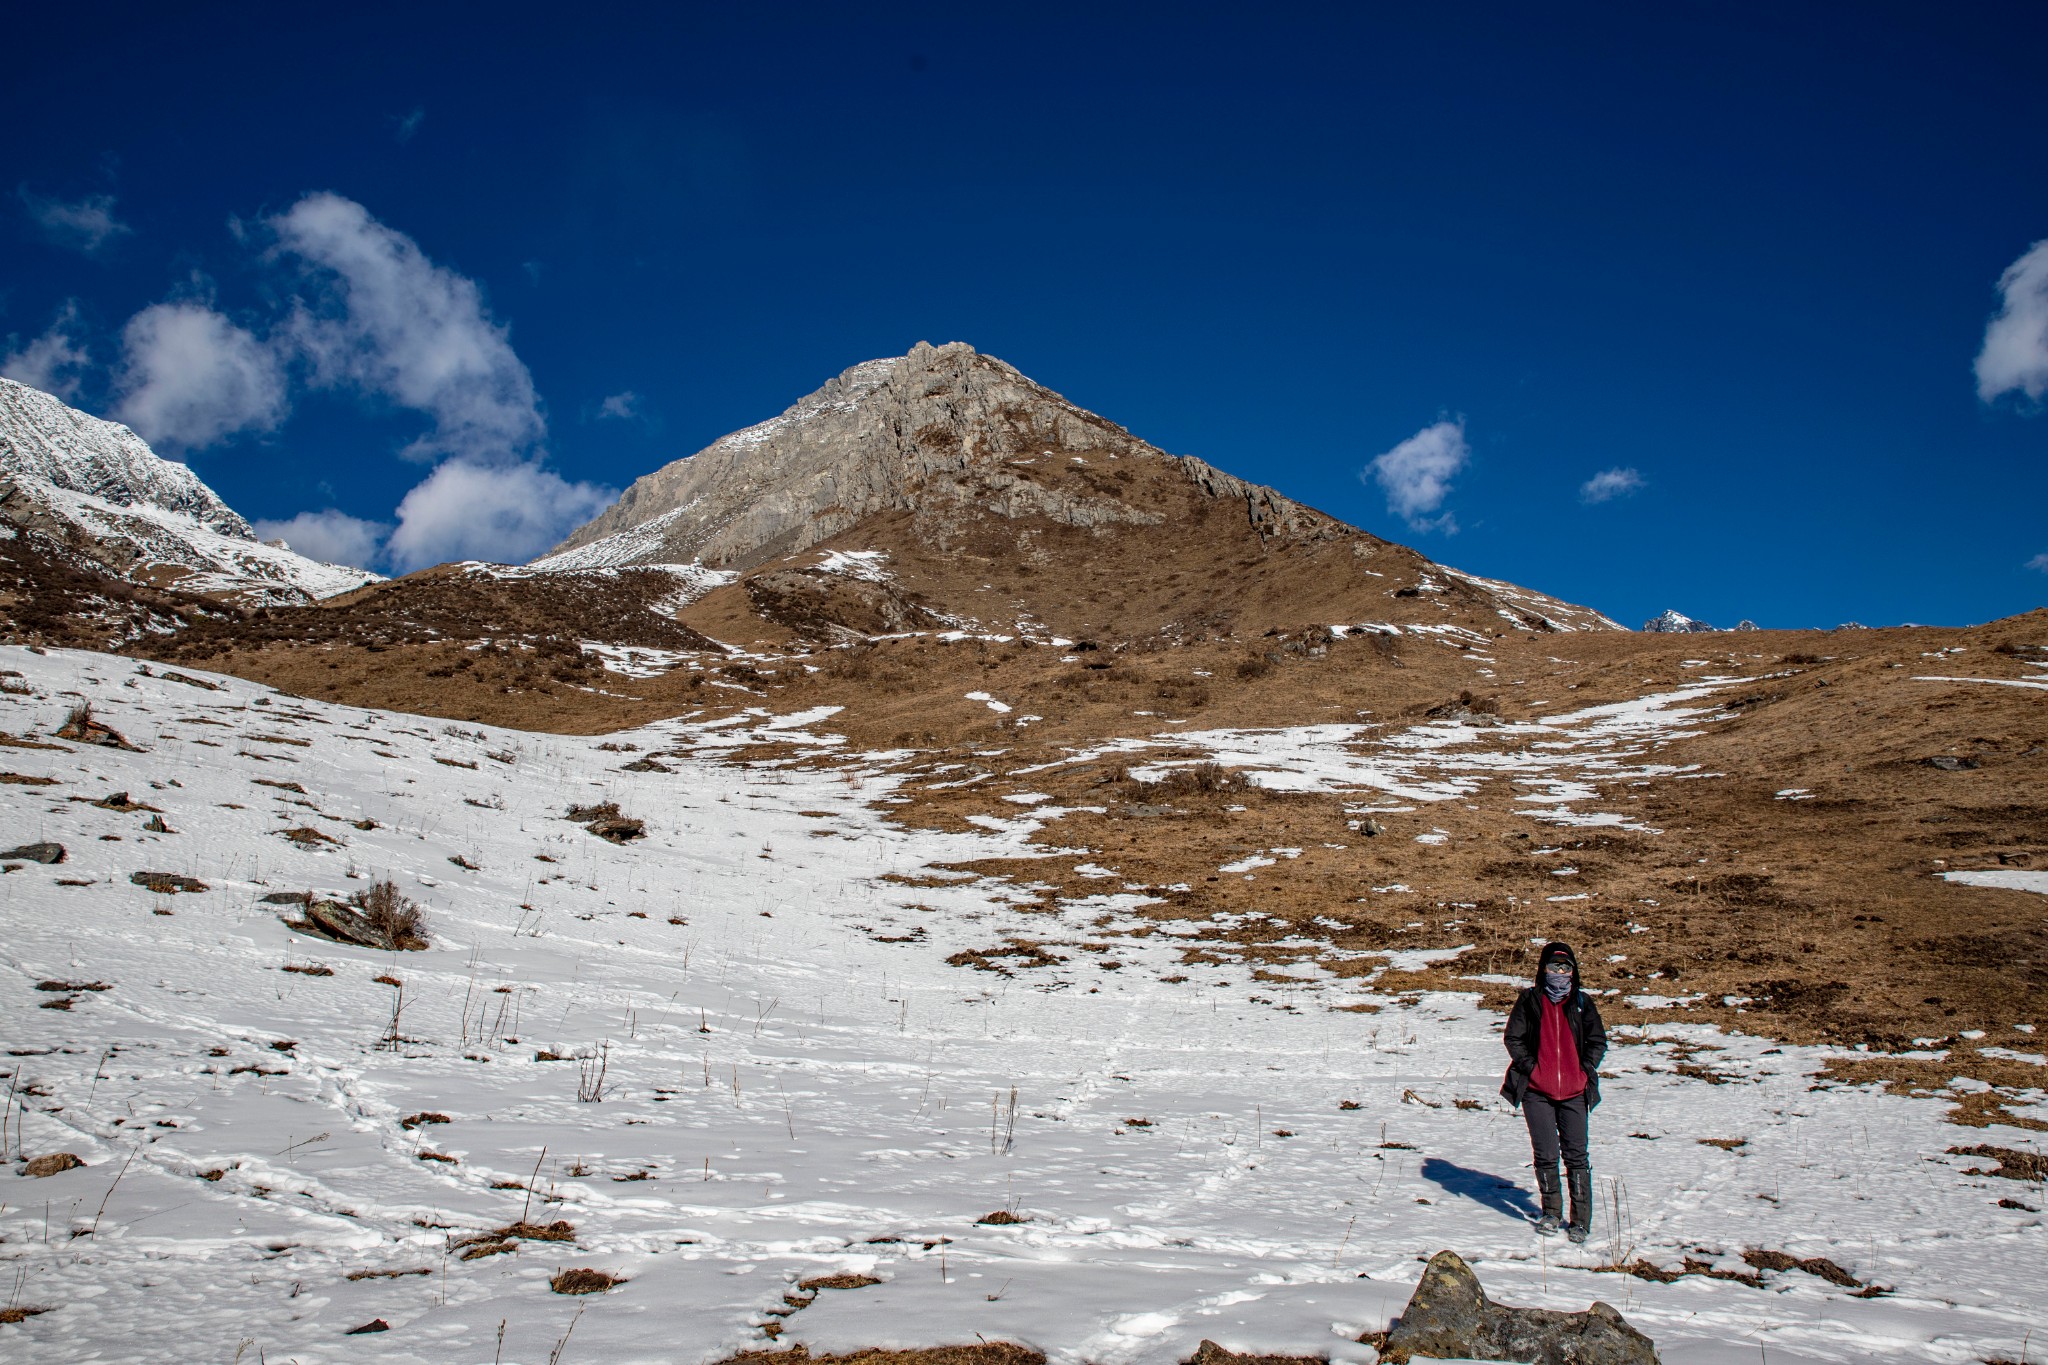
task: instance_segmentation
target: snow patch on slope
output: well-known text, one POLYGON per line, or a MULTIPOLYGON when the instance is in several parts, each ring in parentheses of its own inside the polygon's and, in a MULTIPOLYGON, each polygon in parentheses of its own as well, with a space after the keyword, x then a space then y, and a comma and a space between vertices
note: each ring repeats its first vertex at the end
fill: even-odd
MULTIPOLYGON (((1499 1021, 1462 994, 1377 995, 1359 980, 1189 964, 1132 893, 1041 903, 1035 893, 934 866, 1039 856, 1040 806, 983 830, 949 833, 889 823, 895 754, 847 755, 824 710, 711 725, 684 717, 610 737, 661 755, 673 773, 624 773, 599 738, 537 735, 301 701, 230 677, 204 692, 107 655, 7 649, 32 695, 0 694, 0 729, 46 734, 80 695, 145 751, 8 749, 10 765, 58 786, 0 785, 0 829, 65 842, 69 859, 0 876, 0 1030, 28 1151, 75 1151, 88 1165, 39 1181, 13 1176, 0 1227, 25 1303, 52 1311, 4 1329, 20 1358, 56 1362, 181 1358, 433 1362, 499 1359, 539 1365, 583 1308, 565 1359, 693 1365, 770 1343, 766 1323, 815 1353, 990 1339, 1028 1342, 1060 1365, 1171 1365, 1208 1337, 1231 1349, 1368 1360, 1354 1338, 1400 1311, 1429 1253, 1455 1246, 1502 1301, 1562 1309, 1613 1298, 1670 1360, 1810 1362, 2017 1359, 2037 1299, 2039 1216, 2002 1209, 1959 1143, 2033 1144, 2017 1129, 1967 1135, 1942 1121, 1947 1101, 1814 1084, 1831 1053, 1680 1024, 1616 1030, 1595 1161, 1628 1195, 1618 1227, 1604 1208, 1584 1249, 1535 1241, 1522 1124, 1498 1103, 1499 1021), (293 935, 264 893, 361 887, 385 875, 429 907, 430 951, 387 955, 293 935), (1799 1271, 1770 1272, 1766 1289, 1694 1276, 1666 1285, 1594 1273, 1605 1260, 1703 1258, 1736 1269, 1747 1246, 1827 1258, 1898 1293, 1865 1300, 1799 1271), (471 1261, 449 1242, 520 1217, 573 1223, 574 1242, 525 1242, 471 1261), (609 799, 648 822, 644 840, 619 848, 560 818, 567 803, 609 799), (1007 976, 947 965, 1012 935, 1050 944, 1058 961, 1007 976), (836 762, 709 763, 693 750, 753 739, 836 762), (626 1283, 577 1304, 549 1292, 548 1276, 567 1266, 600 1266, 626 1283), (796 1280, 840 1271, 879 1277, 783 1316, 796 1280), (144 816, 62 799, 119 790, 157 805, 174 834, 146 830, 144 816), (1707 1046, 1730 1084, 1708 1087, 1674 1072, 1674 1050, 1707 1046), (129 884, 142 868, 201 878, 209 890, 170 895, 129 884), (279 835, 303 826, 345 842, 308 849, 279 835), (580 1083, 603 1056, 603 1099, 579 1103, 580 1083), (377 1317, 391 1330, 362 1340, 343 1333, 377 1317)), ((1423 956, 1379 951, 1396 973, 1423 956)))

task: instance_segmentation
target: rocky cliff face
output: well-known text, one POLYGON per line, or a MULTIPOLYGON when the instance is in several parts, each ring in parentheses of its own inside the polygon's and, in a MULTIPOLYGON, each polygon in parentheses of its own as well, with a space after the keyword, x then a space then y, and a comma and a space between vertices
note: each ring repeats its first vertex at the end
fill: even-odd
POLYGON ((254 605, 287 605, 345 592, 378 578, 361 570, 321 563, 257 540, 251 526, 184 465, 159 457, 130 428, 81 413, 48 394, 0 377, 0 520, 44 537, 130 581, 254 605))

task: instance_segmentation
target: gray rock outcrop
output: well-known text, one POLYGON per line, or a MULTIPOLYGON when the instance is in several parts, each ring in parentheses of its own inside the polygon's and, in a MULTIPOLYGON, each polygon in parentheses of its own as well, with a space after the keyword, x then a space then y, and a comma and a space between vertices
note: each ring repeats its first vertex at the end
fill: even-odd
POLYGON ((1431 1259, 1406 1308, 1390 1330, 1380 1354, 1383 1362, 1407 1362, 1416 1358, 1527 1362, 1531 1365, 1659 1365, 1653 1341, 1629 1325, 1613 1307, 1596 1301, 1584 1313, 1512 1308, 1490 1302, 1472 1269, 1455 1252, 1444 1250, 1431 1259))

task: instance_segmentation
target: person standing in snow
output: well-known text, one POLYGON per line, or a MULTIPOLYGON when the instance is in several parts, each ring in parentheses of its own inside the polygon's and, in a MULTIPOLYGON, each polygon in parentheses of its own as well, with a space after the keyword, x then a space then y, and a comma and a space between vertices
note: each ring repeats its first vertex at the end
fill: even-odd
POLYGON ((1588 1114, 1599 1103, 1598 1068, 1608 1046, 1604 1026, 1593 1000, 1581 990, 1576 955, 1568 945, 1552 941, 1539 954, 1535 985, 1520 992, 1504 1029, 1504 1042, 1512 1060, 1500 1090, 1504 1098, 1522 1110, 1529 1130, 1542 1207, 1535 1231, 1549 1237, 1560 1231, 1563 1207, 1558 1164, 1561 1153, 1571 1195, 1570 1220, 1561 1225, 1573 1243, 1584 1243, 1590 1231, 1593 1198, 1588 1135, 1588 1114))

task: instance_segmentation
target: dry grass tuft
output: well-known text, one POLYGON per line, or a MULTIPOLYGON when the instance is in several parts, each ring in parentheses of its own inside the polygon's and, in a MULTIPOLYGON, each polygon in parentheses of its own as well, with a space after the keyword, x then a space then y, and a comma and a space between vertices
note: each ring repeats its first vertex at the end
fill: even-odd
POLYGON ((1325 1357, 1285 1356, 1234 1352, 1220 1346, 1212 1340, 1203 1339, 1194 1354, 1184 1365, 1324 1365, 1325 1357))
POLYGON ((1864 1283, 1832 1260, 1822 1257, 1796 1258, 1785 1252, 1751 1248, 1742 1253, 1744 1262, 1758 1270, 1779 1271, 1797 1269, 1845 1288, 1862 1288, 1864 1283))
POLYGON ((567 1295, 577 1295, 606 1292, 618 1285, 626 1282, 625 1278, 605 1271, 592 1268, 576 1268, 560 1272, 550 1279, 550 1288, 557 1293, 567 1295))
POLYGON ((715 1365, 1045 1365, 1046 1357, 1033 1349, 1007 1342, 983 1342, 978 1344, 906 1349, 866 1349, 835 1355, 813 1356, 801 1342, 788 1350, 742 1352, 719 1362, 715 1365))
POLYGON ((1996 1160, 1999 1164, 1994 1170, 1979 1173, 2028 1182, 2048 1181, 2048 1153, 2034 1152, 1983 1144, 1966 1147, 1950 1147, 1947 1154, 1975 1156, 1996 1160))
POLYGON ((349 1281, 357 1281, 386 1278, 400 1278, 414 1276, 428 1276, 432 1273, 431 1268, 424 1267, 413 1269, 402 1270, 380 1269, 365 1269, 348 1272, 344 1278, 349 1281))
POLYGON ((828 1289, 856 1289, 884 1282, 880 1278, 862 1273, 843 1272, 813 1277, 800 1281, 797 1287, 799 1291, 814 1291, 828 1289))

